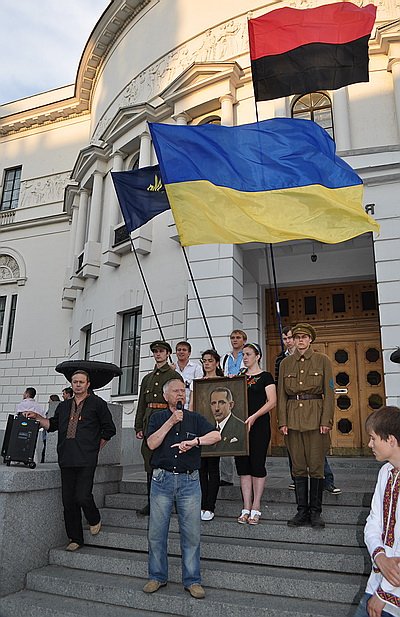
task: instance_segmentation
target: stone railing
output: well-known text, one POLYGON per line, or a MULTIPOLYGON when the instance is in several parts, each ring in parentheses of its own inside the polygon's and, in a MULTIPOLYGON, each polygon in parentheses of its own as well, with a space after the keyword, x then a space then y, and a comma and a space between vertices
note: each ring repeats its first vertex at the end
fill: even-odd
POLYGON ((4 211, 0 211, 0 225, 6 225, 12 223, 13 223, 15 215, 15 209, 12 209, 4 211))

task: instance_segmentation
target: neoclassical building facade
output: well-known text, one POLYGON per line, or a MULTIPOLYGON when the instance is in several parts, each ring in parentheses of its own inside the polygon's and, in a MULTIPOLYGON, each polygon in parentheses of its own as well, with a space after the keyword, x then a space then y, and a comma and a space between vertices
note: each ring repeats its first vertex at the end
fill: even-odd
MULTIPOLYGON (((0 106, 0 196, 0 420, 3 424, 27 385, 35 386, 42 404, 65 384, 53 367, 67 357, 116 362, 125 370, 102 394, 106 399, 124 404, 124 426, 130 433, 141 376, 153 366, 147 343, 160 337, 122 219, 109 172, 156 164, 147 122, 162 122, 195 125, 214 121, 228 126, 256 121, 247 32, 247 19, 284 6, 303 9, 325 4, 316 0, 262 1, 113 0, 100 18, 85 47, 73 85, 0 106)), ((331 92, 321 91, 258 104, 259 119, 281 116, 306 118, 320 123, 334 139, 339 153, 362 177, 365 185, 365 207, 382 226, 379 237, 368 234, 341 244, 329 246, 310 241, 281 243, 273 248, 284 325, 301 320, 311 321, 319 331, 316 347, 331 356, 334 365, 337 408, 332 443, 334 453, 362 453, 366 450, 365 416, 384 402, 400 404, 399 369, 388 357, 400 342, 400 203, 400 1, 378 0, 377 23, 370 40, 370 81, 331 92)), ((246 330, 250 339, 262 342, 266 364, 270 370, 279 345, 272 290, 271 253, 266 244, 193 246, 187 251, 216 348, 222 353, 227 350, 229 332, 237 326, 246 330)), ((173 343, 186 338, 192 343, 195 358, 210 344, 184 260, 171 213, 164 213, 131 235, 166 339, 173 343)), ((281 442, 275 431, 272 446, 278 453, 281 442)))

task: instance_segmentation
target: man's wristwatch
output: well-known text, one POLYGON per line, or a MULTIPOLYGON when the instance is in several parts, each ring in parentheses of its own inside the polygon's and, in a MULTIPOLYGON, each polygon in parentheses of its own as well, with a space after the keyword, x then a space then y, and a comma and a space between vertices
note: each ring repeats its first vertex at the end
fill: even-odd
POLYGON ((200 439, 201 438, 197 437, 197 445, 199 448, 201 444, 200 443, 200 439))

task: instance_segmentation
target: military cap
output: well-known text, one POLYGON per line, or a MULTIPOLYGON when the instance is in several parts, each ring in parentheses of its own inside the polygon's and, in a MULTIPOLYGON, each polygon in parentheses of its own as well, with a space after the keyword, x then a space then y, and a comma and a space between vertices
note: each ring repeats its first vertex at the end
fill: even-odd
POLYGON ((165 341, 161 340, 155 340, 157 341, 153 341, 150 345, 150 349, 152 352, 157 348, 166 349, 170 355, 171 353, 172 355, 172 349, 169 343, 165 341))
POLYGON ((297 333, 305 334, 309 335, 311 337, 311 341, 314 341, 316 338, 316 332, 314 328, 308 323, 300 323, 295 325, 292 329, 292 334, 294 338, 297 333))

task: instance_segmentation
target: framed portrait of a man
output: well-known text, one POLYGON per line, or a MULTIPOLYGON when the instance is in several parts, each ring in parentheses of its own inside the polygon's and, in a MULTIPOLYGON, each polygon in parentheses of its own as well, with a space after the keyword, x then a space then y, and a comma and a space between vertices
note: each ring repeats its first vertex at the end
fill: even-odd
POLYGON ((213 378, 202 380, 193 380, 193 409, 202 415, 221 432, 221 441, 214 446, 202 446, 202 456, 234 456, 247 455, 249 452, 247 427, 244 422, 248 418, 246 377, 242 376, 230 378, 213 378))

